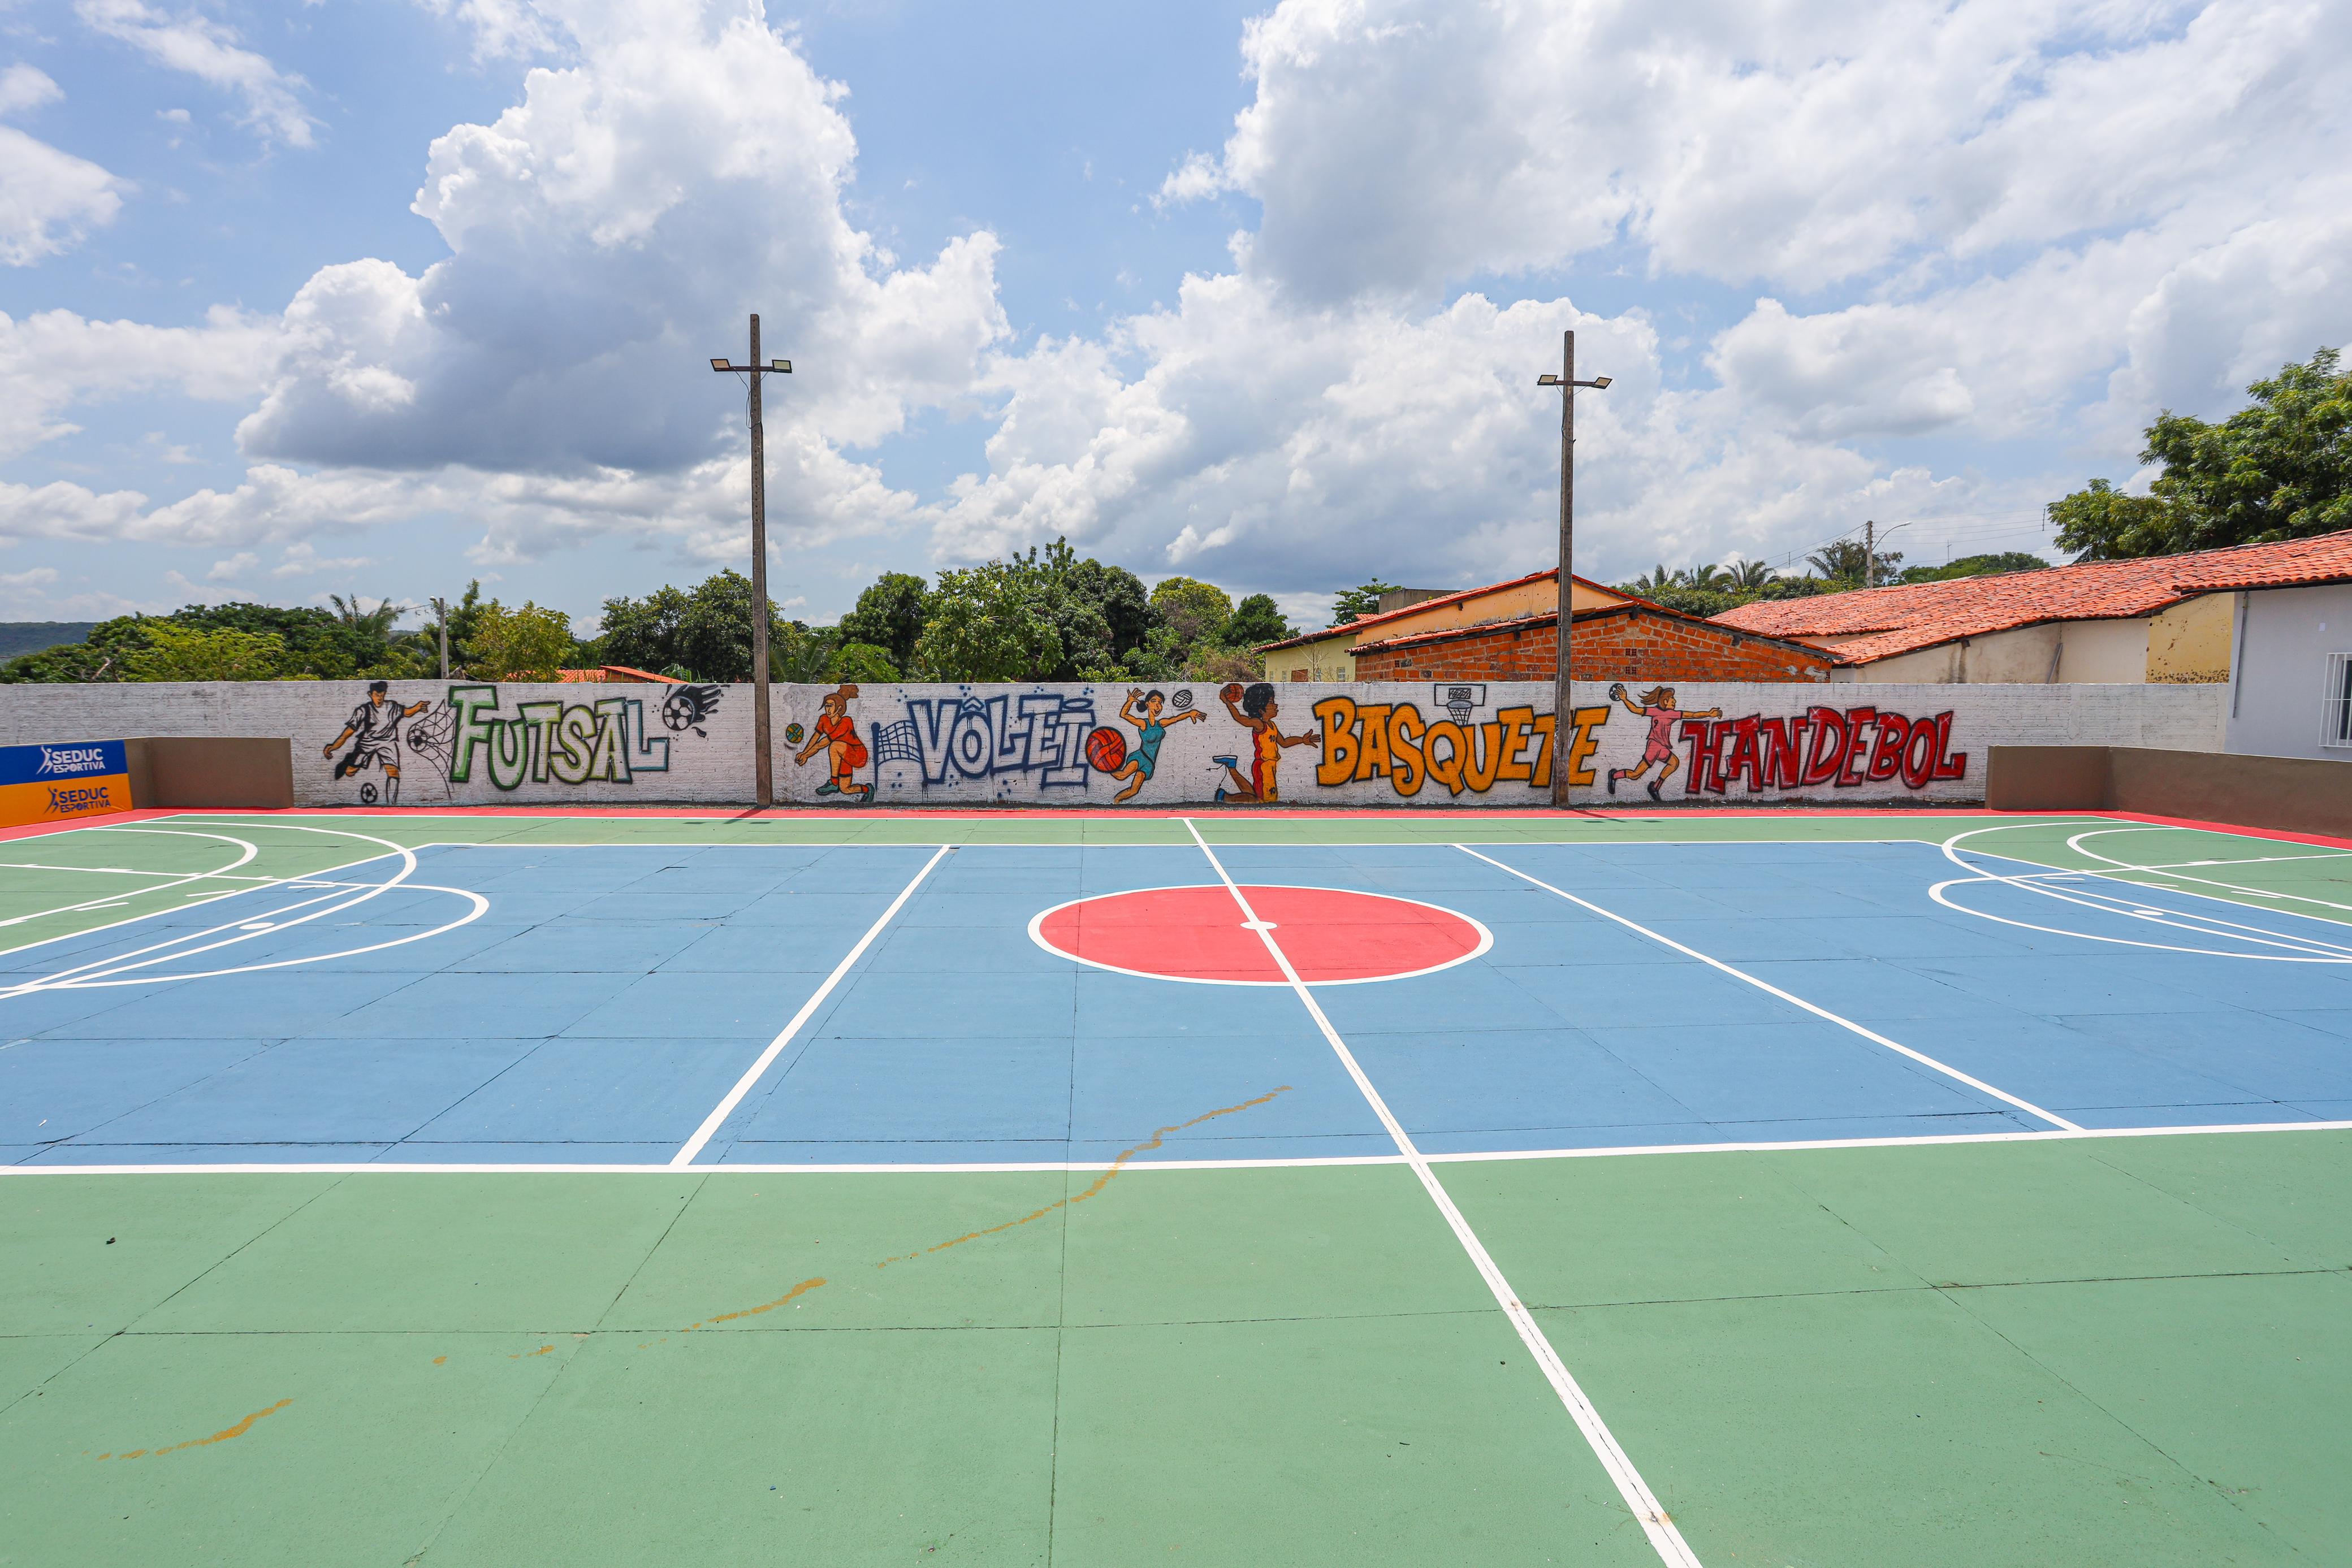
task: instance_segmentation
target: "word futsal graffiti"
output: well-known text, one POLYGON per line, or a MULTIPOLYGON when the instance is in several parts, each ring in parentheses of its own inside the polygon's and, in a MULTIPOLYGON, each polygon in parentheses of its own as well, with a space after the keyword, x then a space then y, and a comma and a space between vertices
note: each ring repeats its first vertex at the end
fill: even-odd
POLYGON ((545 700, 519 703, 512 716, 498 714, 499 694, 496 685, 452 685, 446 701, 455 716, 446 777, 454 785, 470 782, 478 759, 485 768, 490 783, 500 791, 513 790, 526 782, 575 785, 593 781, 629 783, 635 773, 668 771, 670 738, 645 733, 643 702, 635 698, 605 697, 588 705, 545 700))

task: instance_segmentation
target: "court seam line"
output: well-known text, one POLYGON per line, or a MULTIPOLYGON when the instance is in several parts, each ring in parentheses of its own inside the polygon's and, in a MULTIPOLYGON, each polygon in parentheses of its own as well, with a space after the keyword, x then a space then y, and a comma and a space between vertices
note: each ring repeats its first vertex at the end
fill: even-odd
MULTIPOLYGON (((2300 1122, 2169 1124, 1970 1134, 1933 1134, 1838 1139, 1742 1141, 1710 1144, 1623 1145, 1423 1154, 1429 1165, 1688 1155, 1758 1154, 2178 1136, 2352 1131, 2352 1120, 2315 1120, 2300 1122)), ((286 1175, 666 1175, 679 1169, 666 1163, 465 1162, 221 1162, 123 1165, 0 1165, 0 1176, 286 1175)), ((1112 1168, 1110 1161, 1078 1162, 905 1162, 847 1164, 747 1162, 689 1167, 698 1172, 756 1176, 949 1175, 1097 1173, 1112 1168)), ((1223 1160, 1158 1160, 1129 1162, 1124 1172, 1276 1169, 1404 1165, 1403 1155, 1384 1154, 1223 1160)), ((38 1152, 67 1145, 52 1143, 38 1152)))
POLYGON ((2063 1131, 2086 1131, 2077 1124, 1778 987, 1714 957, 1462 844, 1454 848, 1661 945, 1673 949, 1861 1037, 2045 1121, 2063 1131))
POLYGON ((1697 1557, 1524 1303, 1344 1041, 1274 936, 1272 925, 1262 920, 1191 819, 1183 817, 1184 825, 1288 980, 1292 988, 1453 1232, 1643 1529, 1660 1559, 1673 1568, 1702 1568, 1697 1557))
POLYGON ((667 1164, 672 1168, 689 1166, 789 1042, 812 1017, 937 865, 955 846, 940 844, 933 854, 812 994, 667 1164))

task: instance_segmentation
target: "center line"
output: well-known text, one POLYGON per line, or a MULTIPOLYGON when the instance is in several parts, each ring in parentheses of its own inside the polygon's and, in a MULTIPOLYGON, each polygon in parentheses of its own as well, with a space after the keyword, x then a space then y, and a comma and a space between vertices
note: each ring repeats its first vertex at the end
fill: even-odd
POLYGON ((2063 1131, 2083 1133, 2083 1127, 2055 1113, 1736 967, 1458 842, 1454 848, 1656 943, 1697 960, 1731 977, 1756 988, 1815 1016, 2034 1116, 2063 1131))
POLYGON ((689 1166, 766 1071, 903 906, 952 846, 942 844, 804 1003, 688 1140, 668 1161, 670 1166, 689 1166))
POLYGON ((1430 1164, 1392 1113, 1273 936, 1273 925, 1261 920, 1189 817, 1183 823, 1244 913, 1245 926, 1256 931, 1270 955, 1457 1239, 1646 1533, 1661 1559, 1672 1568, 1701 1568, 1696 1555, 1438 1179, 1430 1164))

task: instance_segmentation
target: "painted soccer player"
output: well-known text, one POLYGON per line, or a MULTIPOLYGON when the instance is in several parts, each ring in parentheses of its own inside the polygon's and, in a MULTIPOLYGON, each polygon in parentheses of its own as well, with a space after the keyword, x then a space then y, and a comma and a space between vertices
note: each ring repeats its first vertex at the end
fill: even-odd
POLYGON ((338 782, 371 766, 380 766, 385 777, 384 804, 397 804, 401 770, 397 729, 402 721, 424 711, 430 704, 423 700, 404 707, 388 699, 388 682, 379 679, 370 684, 367 700, 354 708, 342 731, 322 748, 322 756, 331 758, 346 739, 353 740, 352 750, 336 764, 332 777, 338 782))
POLYGON ((1158 752, 1168 728, 1185 720, 1205 720, 1206 713, 1197 708, 1188 709, 1163 719, 1164 695, 1157 688, 1147 693, 1131 687, 1119 713, 1122 720, 1137 727, 1139 734, 1124 764, 1111 774, 1112 779, 1131 779, 1128 787, 1114 797, 1113 804, 1125 801, 1139 791, 1154 774, 1158 752))
POLYGON ((796 765, 804 765, 820 747, 829 753, 830 780, 817 788, 815 794, 870 797, 871 786, 856 782, 853 774, 867 761, 867 749, 856 733, 856 725, 848 716, 847 704, 858 695, 858 686, 845 682, 822 698, 820 716, 813 726, 807 741, 794 758, 796 765))
POLYGON ((1261 681, 1244 688, 1240 683, 1228 683, 1218 693, 1233 719, 1252 732, 1252 765, 1249 777, 1244 780, 1236 766, 1238 758, 1219 758, 1234 785, 1231 791, 1220 790, 1218 798, 1267 803, 1278 801, 1278 764, 1282 748, 1315 743, 1319 737, 1311 730, 1294 737, 1280 733, 1275 685, 1261 681))
POLYGON ((1661 765, 1657 778, 1645 785, 1653 800, 1661 800, 1661 788, 1681 764, 1673 742, 1673 726, 1682 718, 1719 718, 1720 708, 1685 714, 1675 707, 1676 693, 1672 686, 1657 686, 1642 695, 1638 700, 1628 697, 1622 683, 1612 685, 1608 695, 1637 716, 1647 718, 1649 727, 1644 750, 1637 767, 1608 770, 1607 790, 1613 797, 1619 779, 1640 780, 1654 764, 1661 765))

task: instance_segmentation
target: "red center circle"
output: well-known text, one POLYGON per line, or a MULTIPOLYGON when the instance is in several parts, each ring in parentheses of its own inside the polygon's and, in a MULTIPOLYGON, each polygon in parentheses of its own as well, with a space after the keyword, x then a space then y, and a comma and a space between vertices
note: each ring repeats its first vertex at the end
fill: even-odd
POLYGON ((1154 977, 1211 983, 1281 986, 1289 983, 1264 937, 1271 936, 1304 982, 1328 984, 1397 978, 1441 968, 1474 957, 1491 946, 1491 936, 1481 924, 1454 911, 1407 899, 1338 889, 1244 884, 1239 891, 1266 932, 1253 927, 1234 892, 1220 884, 1141 890, 1095 896, 1046 909, 1030 922, 1030 936, 1049 951, 1096 967, 1154 977))

